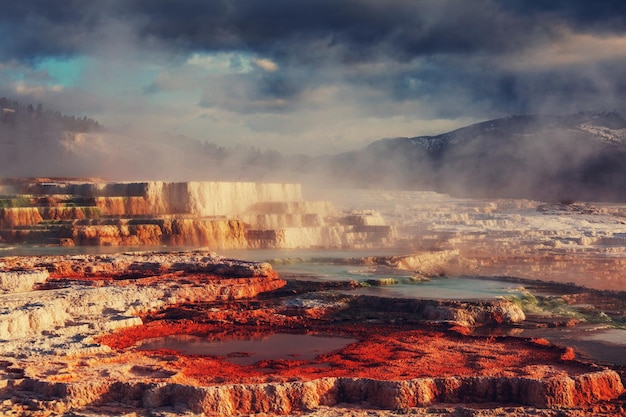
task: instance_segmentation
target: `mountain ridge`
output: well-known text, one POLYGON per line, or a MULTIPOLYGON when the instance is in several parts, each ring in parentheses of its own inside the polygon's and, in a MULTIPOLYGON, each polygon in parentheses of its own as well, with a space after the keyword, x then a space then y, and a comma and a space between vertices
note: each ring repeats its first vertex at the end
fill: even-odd
MULTIPOLYGON (((527 129, 531 122, 538 126, 543 123, 550 124, 554 128, 563 127, 592 133, 606 139, 609 143, 626 145, 626 121, 618 112, 580 112, 575 114, 562 116, 562 115, 551 116, 547 115, 513 115, 502 118, 489 120, 466 126, 437 135, 430 135, 411 137, 404 137, 388 138, 373 142, 369 146, 375 145, 378 141, 408 140, 417 145, 421 145, 428 150, 437 151, 444 147, 461 142, 468 133, 474 133, 480 130, 482 134, 488 131, 497 132, 503 128, 510 127, 520 127, 521 121, 527 129), (618 133, 614 131, 622 131, 618 133)), ((505 133, 521 135, 527 134, 532 132, 509 131, 505 133)))
POLYGON ((154 179, 179 181, 216 179, 231 181, 299 182, 328 187, 390 188, 435 191, 461 197, 497 197, 528 198, 546 201, 571 200, 626 201, 626 119, 618 112, 582 112, 566 115, 514 115, 481 122, 436 135, 379 139, 360 149, 333 155, 318 156, 290 155, 253 148, 230 148, 184 137, 171 138, 144 136, 133 136, 103 128, 94 120, 63 115, 3 99, 3 117, 0 121, 0 176, 99 177, 120 180, 154 179))
POLYGON ((626 169, 622 162, 626 156, 626 119, 618 112, 581 112, 567 115, 516 115, 481 122, 438 135, 389 138, 378 140, 359 150, 343 153, 330 158, 330 169, 338 180, 360 186, 374 186, 422 189, 474 197, 520 197, 547 200, 573 199, 626 200, 626 169), (341 167, 351 166, 347 171, 341 174, 341 167))

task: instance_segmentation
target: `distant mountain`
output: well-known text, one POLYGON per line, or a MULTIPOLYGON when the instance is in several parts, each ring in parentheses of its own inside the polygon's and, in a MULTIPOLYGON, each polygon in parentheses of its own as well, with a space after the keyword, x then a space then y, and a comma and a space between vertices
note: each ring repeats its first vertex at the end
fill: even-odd
POLYGON ((485 197, 520 197, 547 200, 626 200, 626 120, 618 113, 581 112, 576 114, 560 116, 529 115, 508 117, 475 124, 440 135, 385 139, 377 141, 363 149, 329 157, 327 168, 335 182, 340 181, 344 184, 369 187, 391 187, 434 190, 460 196, 485 197))
POLYGON ((284 155, 277 151, 262 150, 252 147, 223 147, 185 137, 134 135, 103 129, 96 120, 65 115, 36 106, 25 105, 0 97, 0 177, 58 176, 99 177, 115 180, 155 179, 160 180, 212 180, 283 182, 300 182, 325 187, 358 187, 430 190, 468 197, 506 197, 529 198, 547 201, 574 200, 626 201, 626 119, 617 113, 582 112, 563 116, 529 115, 508 117, 479 123, 439 135, 382 139, 362 149, 331 156, 284 155))

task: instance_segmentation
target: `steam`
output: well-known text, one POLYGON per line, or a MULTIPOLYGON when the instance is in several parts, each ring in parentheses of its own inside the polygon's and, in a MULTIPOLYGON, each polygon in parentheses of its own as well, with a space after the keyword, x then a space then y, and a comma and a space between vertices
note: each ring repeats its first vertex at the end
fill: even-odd
MULTIPOLYGON (((241 163, 255 175, 262 175, 239 149, 255 148, 262 152, 278 151, 285 155, 304 154, 314 157, 356 150, 384 137, 408 137, 439 134, 474 123, 511 114, 568 114, 587 109, 624 111, 626 23, 619 17, 625 6, 619 2, 605 2, 590 9, 589 2, 573 1, 541 6, 517 1, 480 0, 471 4, 462 0, 404 2, 395 0, 381 4, 369 1, 237 2, 184 2, 114 1, 89 4, 79 1, 56 5, 43 0, 32 0, 6 5, 0 20, 0 95, 100 121, 110 129, 91 138, 65 138, 53 161, 35 145, 23 145, 20 173, 35 175, 63 166, 65 172, 110 177, 202 178, 217 175, 242 178, 241 163), (213 165, 190 160, 188 150, 195 147, 188 140, 206 142, 233 149, 232 156, 213 165), (73 79, 65 80, 47 66, 50 61, 75 60, 80 67, 73 79)), ((402 176, 406 165, 392 169, 402 176)), ((263 178, 278 176, 263 169, 263 178)))

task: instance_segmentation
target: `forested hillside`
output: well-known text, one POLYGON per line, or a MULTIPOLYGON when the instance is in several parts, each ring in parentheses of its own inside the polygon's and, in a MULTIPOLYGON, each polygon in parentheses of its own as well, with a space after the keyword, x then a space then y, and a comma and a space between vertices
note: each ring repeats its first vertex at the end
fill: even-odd
POLYGON ((87 116, 80 117, 65 115, 57 111, 46 109, 40 104, 34 106, 31 104, 24 104, 1 96, 0 101, 0 108, 2 111, 0 122, 3 128, 14 128, 38 130, 47 130, 51 129, 78 132, 88 132, 100 130, 102 127, 97 121, 86 117, 87 116))

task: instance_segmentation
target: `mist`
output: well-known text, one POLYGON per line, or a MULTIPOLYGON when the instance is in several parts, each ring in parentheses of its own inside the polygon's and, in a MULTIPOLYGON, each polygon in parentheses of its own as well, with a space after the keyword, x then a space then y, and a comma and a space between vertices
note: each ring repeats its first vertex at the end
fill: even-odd
MULTIPOLYGON (((52 129, 40 134, 50 139, 43 144, 28 129, 0 131, 5 149, 0 175, 95 176, 119 180, 142 179, 185 180, 210 179, 287 181, 317 179, 322 183, 355 177, 370 185, 418 188, 431 187, 460 194, 487 184, 505 190, 535 189, 537 180, 516 174, 497 179, 474 174, 471 181, 459 181, 465 171, 483 172, 474 154, 491 150, 459 148, 442 159, 401 155, 381 161, 372 152, 360 159, 351 154, 382 138, 437 135, 480 122, 512 115, 569 115, 584 110, 625 112, 626 6, 617 0, 591 4, 582 1, 552 2, 549 6, 517 1, 480 0, 471 4, 460 0, 376 3, 369 1, 235 1, 152 2, 143 0, 54 4, 41 0, 29 0, 4 6, 0 24, 0 96, 100 122, 107 129, 83 135, 52 129)), ((545 171, 544 180, 577 168, 597 151, 559 134, 553 139, 545 135, 527 147, 512 146, 506 153, 514 160, 535 160, 526 172, 545 171), (558 161, 544 156, 558 154, 564 146, 569 149, 558 161)), ((488 172, 508 172, 504 165, 488 172)))

